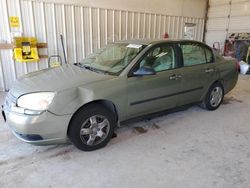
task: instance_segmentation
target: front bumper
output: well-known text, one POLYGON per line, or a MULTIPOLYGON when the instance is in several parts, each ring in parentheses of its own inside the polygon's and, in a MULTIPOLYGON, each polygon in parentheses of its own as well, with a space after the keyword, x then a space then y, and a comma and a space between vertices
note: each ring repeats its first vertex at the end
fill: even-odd
POLYGON ((46 111, 39 115, 28 115, 14 112, 7 108, 8 107, 3 106, 3 110, 2 113, 6 122, 16 137, 25 142, 36 145, 44 145, 53 144, 66 143, 68 140, 67 135, 67 131, 70 119, 71 119, 71 115, 64 115, 60 116, 50 113, 52 112, 46 111))

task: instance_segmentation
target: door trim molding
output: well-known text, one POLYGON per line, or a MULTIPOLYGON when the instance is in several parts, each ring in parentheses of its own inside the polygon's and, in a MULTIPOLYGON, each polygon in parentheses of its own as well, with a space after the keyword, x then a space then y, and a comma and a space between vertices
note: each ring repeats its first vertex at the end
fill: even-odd
POLYGON ((171 94, 160 96, 156 97, 143 100, 139 101, 137 101, 130 103, 130 106, 132 106, 144 103, 149 102, 156 100, 165 98, 170 97, 177 95, 178 95, 186 93, 195 91, 203 89, 205 87, 196 87, 198 88, 194 88, 192 89, 186 90, 179 92, 171 94))

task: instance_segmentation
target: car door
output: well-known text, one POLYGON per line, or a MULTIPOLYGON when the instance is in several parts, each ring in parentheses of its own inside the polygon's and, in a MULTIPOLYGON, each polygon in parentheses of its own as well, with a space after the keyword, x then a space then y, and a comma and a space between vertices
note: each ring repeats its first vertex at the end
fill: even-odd
POLYGON ((142 115, 152 113, 166 109, 176 107, 176 95, 181 89, 181 79, 179 79, 180 73, 178 67, 178 57, 175 49, 175 45, 167 43, 155 46, 148 50, 145 54, 137 63, 135 67, 131 70, 132 74, 128 77, 127 82, 128 99, 127 108, 127 114, 128 118, 142 115), (149 67, 154 69, 156 73, 155 75, 136 76, 132 73, 136 71, 142 67, 149 67))
POLYGON ((210 85, 218 78, 218 74, 216 70, 216 65, 214 62, 214 57, 211 49, 205 45, 195 42, 184 42, 179 45, 182 56, 182 66, 181 70, 182 78, 182 87, 184 91, 182 96, 178 102, 178 106, 196 102, 201 101, 203 97, 206 93, 210 85))

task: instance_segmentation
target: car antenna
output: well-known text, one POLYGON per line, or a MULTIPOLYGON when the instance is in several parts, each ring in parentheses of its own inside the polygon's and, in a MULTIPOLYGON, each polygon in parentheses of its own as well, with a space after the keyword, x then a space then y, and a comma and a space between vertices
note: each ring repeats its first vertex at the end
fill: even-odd
POLYGON ((65 64, 69 64, 67 62, 65 50, 63 39, 63 35, 61 33, 60 38, 63 51, 64 58, 65 64))

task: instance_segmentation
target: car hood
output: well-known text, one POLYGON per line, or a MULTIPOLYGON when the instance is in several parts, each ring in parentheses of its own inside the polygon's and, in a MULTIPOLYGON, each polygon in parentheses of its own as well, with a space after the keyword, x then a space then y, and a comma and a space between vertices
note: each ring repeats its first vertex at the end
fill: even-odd
POLYGON ((96 73, 76 66, 68 64, 60 67, 44 69, 44 70, 34 72, 27 74, 20 78, 14 83, 12 88, 11 88, 10 92, 13 96, 18 97, 26 93, 45 91, 55 91, 55 92, 84 85, 86 84, 93 83, 99 81, 113 78, 113 76, 96 73))

